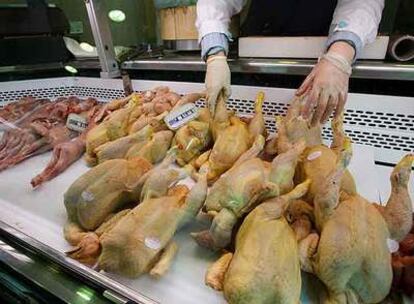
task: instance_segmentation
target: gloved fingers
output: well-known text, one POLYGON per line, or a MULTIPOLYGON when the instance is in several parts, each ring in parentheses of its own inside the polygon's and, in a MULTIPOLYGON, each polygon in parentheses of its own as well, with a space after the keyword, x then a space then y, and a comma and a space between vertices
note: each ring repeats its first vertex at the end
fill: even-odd
POLYGON ((344 110, 344 108, 347 98, 347 92, 340 92, 338 98, 338 104, 335 110, 335 118, 338 118, 344 110))
POLYGON ((311 125, 314 126, 321 122, 323 115, 326 110, 328 103, 330 95, 329 94, 326 90, 322 90, 317 100, 316 107, 316 109, 313 115, 311 125))
POLYGON ((208 92, 207 95, 207 107, 209 110, 212 117, 214 117, 218 95, 220 91, 221 90, 215 90, 211 92, 208 92))
POLYGON ((320 92, 320 88, 318 87, 314 87, 309 91, 304 104, 301 110, 301 116, 305 119, 310 119, 314 110, 314 109, 317 104, 319 98, 320 92))
POLYGON ((229 85, 227 85, 223 87, 223 91, 225 98, 226 99, 231 96, 231 86, 229 85))
POLYGON ((314 78, 314 72, 312 71, 305 79, 301 86, 298 88, 295 94, 297 96, 301 96, 311 88, 314 78))
POLYGON ((216 110, 217 94, 212 95, 208 96, 207 101, 207 108, 209 109, 211 117, 214 117, 214 114, 216 110))
POLYGON ((334 95, 331 95, 329 98, 328 104, 324 113, 321 120, 322 124, 326 123, 329 119, 331 115, 334 111, 337 106, 338 102, 338 97, 334 95))

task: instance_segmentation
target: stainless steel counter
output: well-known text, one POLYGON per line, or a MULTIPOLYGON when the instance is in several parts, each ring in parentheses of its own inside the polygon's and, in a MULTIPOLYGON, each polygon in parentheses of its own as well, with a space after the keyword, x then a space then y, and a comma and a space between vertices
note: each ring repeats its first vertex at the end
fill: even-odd
MULTIPOLYGON (((229 59, 229 64, 232 72, 241 73, 274 74, 297 75, 307 75, 315 64, 315 60, 295 59, 265 59, 242 58, 238 59, 229 59)), ((155 59, 140 59, 123 62, 121 68, 127 70, 144 70, 175 71, 205 71, 205 64, 198 55, 187 55, 172 54, 155 59)), ((391 63, 380 61, 372 61, 366 60, 357 62, 354 67, 351 77, 356 78, 374 79, 405 80, 414 81, 414 63, 391 63)), ((60 63, 6 67, 0 67, 0 73, 20 72, 50 70, 56 70, 63 69, 64 65, 60 63)), ((95 59, 88 59, 86 60, 77 60, 66 63, 80 70, 84 69, 95 70, 100 70, 99 60, 95 59)))
MULTIPOLYGON (((274 74, 307 75, 315 64, 315 60, 293 59, 261 59, 241 58, 239 59, 229 59, 230 68, 232 72, 243 73, 274 74)), ((354 67, 352 77, 355 78, 380 79, 405 80, 414 80, 414 63, 387 63, 380 61, 367 61, 359 61, 354 67)), ((205 71, 205 63, 201 60, 199 56, 178 56, 168 56, 155 59, 141 59, 124 62, 121 67, 127 70, 165 70, 188 71, 205 71)))

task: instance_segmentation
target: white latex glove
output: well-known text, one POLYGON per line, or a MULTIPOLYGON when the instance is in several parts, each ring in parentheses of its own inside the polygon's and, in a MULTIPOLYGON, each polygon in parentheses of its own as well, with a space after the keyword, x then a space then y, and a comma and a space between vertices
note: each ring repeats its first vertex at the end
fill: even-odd
POLYGON ((229 67, 227 61, 227 57, 222 53, 218 54, 209 56, 207 60, 207 67, 206 72, 205 83, 207 91, 207 105, 213 118, 214 116, 217 99, 220 92, 222 91, 227 99, 231 94, 231 89, 230 85, 231 81, 231 76, 229 67))
MULTIPOLYGON (((335 65, 331 62, 325 59, 321 59, 315 66, 296 93, 299 96, 306 95, 305 99, 305 103, 302 109, 301 115, 306 119, 311 119, 311 124, 324 123, 328 120, 332 113, 335 113, 335 117, 338 117, 343 111, 347 98, 349 82, 349 75, 335 65)), ((350 53, 342 57, 353 57, 353 53, 350 53)), ((350 63, 353 59, 348 59, 350 63)))

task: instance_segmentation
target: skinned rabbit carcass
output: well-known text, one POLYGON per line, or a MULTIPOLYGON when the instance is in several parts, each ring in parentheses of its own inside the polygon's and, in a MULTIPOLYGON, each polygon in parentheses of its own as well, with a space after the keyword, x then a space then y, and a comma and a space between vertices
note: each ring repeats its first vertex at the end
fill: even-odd
MULTIPOLYGON (((95 125, 94 120, 95 116, 98 112, 101 106, 97 105, 92 108, 86 112, 87 119, 88 123, 88 127, 76 137, 69 141, 63 142, 54 146, 51 159, 45 169, 31 180, 31 184, 33 187, 37 187, 47 181, 52 179, 64 171, 73 163, 79 159, 83 154, 85 150, 86 142, 86 135, 89 129, 90 129, 95 125)), ((81 110, 85 109, 85 107, 82 107, 80 103, 81 110)))

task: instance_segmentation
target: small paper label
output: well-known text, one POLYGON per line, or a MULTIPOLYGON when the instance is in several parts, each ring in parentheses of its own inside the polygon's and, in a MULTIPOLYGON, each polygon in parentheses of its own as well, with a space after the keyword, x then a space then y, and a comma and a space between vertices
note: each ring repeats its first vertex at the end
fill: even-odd
POLYGON ((161 247, 161 243, 160 240, 154 237, 147 237, 146 239, 145 237, 144 243, 148 248, 156 250, 160 248, 161 247))
POLYGON ((387 245, 390 252, 391 253, 397 252, 399 248, 399 243, 396 241, 392 239, 387 238, 387 245))
POLYGON ((89 202, 93 200, 94 200, 94 196, 91 192, 87 191, 83 191, 81 195, 82 199, 87 202, 89 202))
POLYGON ((310 161, 312 161, 318 158, 322 155, 322 152, 320 151, 316 151, 311 153, 310 153, 307 158, 310 161))
POLYGON ((179 128, 189 122, 197 118, 199 113, 198 114, 198 109, 194 103, 188 103, 174 110, 167 115, 164 119, 165 122, 169 129, 174 130, 178 129, 179 128))
POLYGON ((86 118, 74 113, 70 113, 67 119, 66 125, 68 129, 80 132, 83 132, 88 126, 88 124, 86 118))

